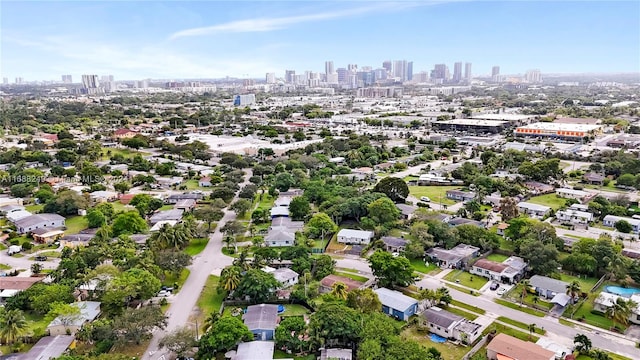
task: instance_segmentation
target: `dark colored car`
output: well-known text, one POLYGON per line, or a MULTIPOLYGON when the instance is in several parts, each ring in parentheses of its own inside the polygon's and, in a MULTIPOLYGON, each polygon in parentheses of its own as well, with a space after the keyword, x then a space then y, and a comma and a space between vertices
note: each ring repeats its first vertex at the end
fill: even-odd
POLYGON ((499 285, 497 282, 493 282, 490 287, 490 290, 494 290, 493 291, 497 289, 498 289, 499 285))
POLYGON ((35 259, 37 261, 46 261, 48 259, 47 256, 39 255, 40 256, 36 256, 35 259))

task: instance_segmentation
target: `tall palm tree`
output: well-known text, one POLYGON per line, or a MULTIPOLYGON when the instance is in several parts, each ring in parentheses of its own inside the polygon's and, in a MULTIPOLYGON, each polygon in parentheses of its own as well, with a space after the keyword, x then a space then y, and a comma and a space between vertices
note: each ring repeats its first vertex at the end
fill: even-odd
POLYGON ((580 283, 575 280, 566 286, 566 294, 570 296, 573 304, 574 302, 575 304, 575 300, 581 292, 581 290, 580 283))
POLYGON ((612 325, 612 329, 616 327, 616 322, 626 326, 629 322, 629 318, 633 311, 638 305, 638 304, 631 300, 625 300, 619 296, 614 304, 606 310, 605 315, 611 319, 613 323, 612 325))
POLYGON ((522 307, 524 299, 526 296, 528 292, 528 290, 530 286, 530 281, 526 279, 524 281, 523 279, 520 283, 522 286, 522 291, 520 295, 520 304, 522 307))
POLYGON ((231 292, 237 288, 240 282, 241 278, 241 271, 239 267, 235 266, 231 266, 223 269, 221 273, 219 287, 228 292, 231 292))
POLYGON ((348 289, 346 285, 344 283, 340 282, 335 282, 332 287, 332 292, 330 293, 339 299, 346 300, 347 298, 348 293, 348 289))
POLYGON ((529 340, 531 340, 533 332, 535 332, 536 328, 536 324, 532 323, 530 324, 528 324, 529 336, 529 340))
POLYGON ((206 332, 211 328, 212 328, 215 323, 219 320, 221 316, 219 312, 214 311, 209 314, 209 316, 205 319, 204 324, 204 332, 206 332))
POLYGON ((4 310, 0 311, 0 337, 5 343, 9 344, 13 344, 19 337, 25 333, 28 327, 26 320, 22 311, 17 309, 12 310, 4 310))

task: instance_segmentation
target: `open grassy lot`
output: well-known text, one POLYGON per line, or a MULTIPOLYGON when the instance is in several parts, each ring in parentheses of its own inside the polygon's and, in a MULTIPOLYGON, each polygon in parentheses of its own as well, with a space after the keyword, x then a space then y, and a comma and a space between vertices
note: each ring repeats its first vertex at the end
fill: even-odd
POLYGON ((501 299, 494 299, 494 303, 495 302, 501 305, 514 309, 536 316, 540 317, 544 317, 545 313, 541 311, 534 309, 526 307, 522 307, 517 304, 501 299))
POLYGON ((126 148, 102 148, 102 156, 103 160, 107 160, 111 157, 117 154, 121 155, 126 158, 131 158, 137 155, 146 156, 151 154, 147 152, 134 150, 126 148))
POLYGON ((199 184, 199 179, 190 179, 185 181, 182 185, 185 185, 187 190, 195 190, 210 191, 212 187, 200 187, 199 184))
POLYGON ((185 249, 185 253, 191 256, 194 256, 198 254, 203 251, 207 244, 209 240, 208 238, 197 238, 191 240, 188 245, 185 249))
POLYGON ((66 228, 65 233, 67 235, 72 234, 76 234, 85 229, 88 228, 88 220, 83 216, 77 215, 66 218, 65 223, 66 228))
POLYGON ((561 280, 565 282, 570 283, 574 281, 574 280, 579 282, 580 283, 581 291, 584 292, 589 292, 593 286, 597 283, 598 279, 599 278, 589 277, 583 277, 585 276, 578 277, 562 273, 560 281, 561 280))
POLYGON ((485 314, 486 312, 485 310, 459 301, 454 299, 453 301, 452 299, 451 305, 466 309, 472 312, 479 314, 485 314))
MULTIPOLYGON (((607 353, 611 359, 612 360, 633 360, 630 358, 628 358, 624 356, 613 353, 607 352, 607 353)), ((587 355, 580 355, 575 359, 578 360, 592 360, 595 359, 587 355)))
POLYGON ((533 197, 526 201, 532 203, 542 205, 550 207, 554 210, 558 210, 561 207, 565 205, 567 199, 559 197, 554 193, 550 193, 552 194, 547 194, 533 197))
POLYGON ((12 269, 12 267, 5 264, 1 264, 0 262, 0 270, 8 270, 12 269))
MULTIPOLYGON (((579 321, 608 330, 612 328, 613 324, 612 320, 603 315, 596 313, 595 314, 591 312, 594 308, 593 303, 598 294, 590 294, 588 298, 584 302, 577 304, 578 310, 573 315, 573 319, 579 321)), ((563 315, 569 317, 575 308, 573 306, 569 306, 563 315)), ((626 327, 618 323, 615 326, 623 331, 626 330, 626 327)))
POLYGON ((507 295, 514 301, 518 303, 522 301, 525 304, 533 308, 537 307, 542 308, 549 310, 553 307, 553 304, 547 301, 541 299, 534 294, 532 294, 529 290, 526 294, 522 299, 523 289, 522 285, 518 285, 512 289, 507 295))
POLYGON ((413 270, 424 274, 436 273, 441 271, 441 269, 436 265, 430 262, 427 266, 424 261, 421 259, 411 259, 410 262, 413 268, 413 270))
POLYGON ((301 316, 305 315, 310 314, 309 310, 303 306, 298 304, 288 304, 284 305, 285 309, 284 312, 279 315, 281 316, 301 316))
POLYGON ((199 319, 199 323, 202 324, 203 320, 207 318, 210 313, 219 311, 223 302, 225 295, 224 293, 218 293, 217 288, 220 278, 214 275, 210 275, 207 280, 204 287, 202 292, 199 297, 197 301, 197 305, 201 312, 199 319))
POLYGON ((436 343, 430 340, 428 332, 421 332, 414 326, 409 326, 401 334, 402 338, 410 339, 418 342, 427 348, 432 347, 436 348, 442 355, 442 359, 447 360, 459 360, 463 358, 466 353, 470 350, 470 347, 455 345, 449 342, 441 343, 436 343))
POLYGON ((31 204, 33 205, 29 205, 25 206, 25 209, 30 212, 35 214, 36 213, 40 212, 44 207, 44 204, 31 204))
POLYGON ((499 248, 502 250, 509 252, 514 252, 515 250, 515 244, 514 242, 503 237, 500 237, 499 242, 500 240, 500 244, 499 248))
POLYGON ((460 286, 450 284, 446 283, 445 286, 456 290, 464 293, 468 293, 471 295, 475 296, 479 296, 481 294, 477 291, 471 290, 469 290, 460 286))
POLYGON ((501 254, 493 253, 489 255, 485 258, 488 260, 496 262, 501 263, 508 258, 508 256, 501 254))
POLYGON ((340 276, 344 277, 357 281, 363 282, 363 283, 369 280, 369 279, 363 276, 357 275, 350 272, 342 271, 334 271, 334 274, 340 276))
MULTIPOLYGON (((528 332, 528 324, 502 316, 501 316, 497 318, 497 320, 523 329, 528 332)), ((546 331, 536 327, 535 332, 536 333, 541 335, 545 335, 546 331)))
POLYGON ((517 338, 521 340, 535 342, 540 338, 534 335, 530 335, 528 331, 526 332, 520 331, 508 326, 494 322, 483 331, 483 336, 495 330, 496 333, 503 333, 517 338))
POLYGON ((475 275, 471 274, 468 272, 460 270, 456 270, 458 271, 453 271, 446 275, 444 279, 451 282, 455 282, 467 287, 478 290, 487 283, 488 279, 475 275))
POLYGON ((444 205, 451 205, 455 204, 455 201, 451 200, 446 197, 446 191, 451 190, 457 190, 461 188, 458 186, 409 186, 410 194, 415 197, 419 200, 423 196, 428 197, 432 202, 437 203, 441 203, 444 205))

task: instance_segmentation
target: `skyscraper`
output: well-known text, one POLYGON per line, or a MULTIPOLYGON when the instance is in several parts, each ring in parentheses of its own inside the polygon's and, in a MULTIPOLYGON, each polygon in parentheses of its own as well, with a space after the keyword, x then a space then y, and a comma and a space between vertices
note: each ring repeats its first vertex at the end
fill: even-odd
POLYGON ((3 77, 3 84, 6 85, 10 82, 9 81, 8 77, 3 77))
POLYGON ((384 61, 382 66, 387 72, 391 72, 392 70, 392 62, 389 60, 385 60, 387 61, 384 61))
POLYGON ((525 73, 525 81, 529 83, 538 83, 542 82, 542 78, 541 73, 539 69, 533 69, 535 70, 530 70, 525 73))
POLYGON ((295 70, 285 70, 285 82, 290 83, 295 83, 295 70))
POLYGON ((327 76, 334 73, 334 65, 333 61, 326 61, 325 64, 325 75, 327 75, 327 76))
POLYGON ((265 79, 267 84, 274 84, 276 82, 275 73, 266 73, 265 79))
POLYGON ((452 81, 455 83, 459 83, 462 79, 462 62, 458 62, 454 63, 454 71, 452 81))
POLYGON ((408 64, 406 60, 397 60, 393 62, 393 77, 398 78, 402 81, 406 81, 407 80, 407 76, 408 64))
POLYGON ((436 64, 431 72, 431 79, 435 81, 434 82, 438 83, 442 83, 448 81, 449 77, 449 70, 446 64, 436 64))
POLYGON ((343 84, 347 82, 348 78, 349 72, 346 68, 338 68, 337 71, 338 78, 338 82, 339 84, 343 84))
POLYGON ((62 75, 62 82, 66 84, 71 84, 72 82, 72 75, 62 75))
POLYGON ((465 82, 469 83, 471 82, 472 74, 472 63, 468 62, 465 64, 464 78, 465 82))
POLYGON ((96 88, 98 87, 99 83, 98 79, 98 75, 82 75, 82 80, 83 88, 87 89, 96 88))
POLYGON ((413 79, 413 62, 411 61, 407 63, 406 80, 408 81, 412 81, 413 79))
POLYGON ((21 77, 16 77, 15 80, 15 84, 22 84, 23 82, 23 78, 21 77))
POLYGON ((493 66, 492 69, 492 77, 494 77, 500 74, 500 67, 498 66, 493 66))

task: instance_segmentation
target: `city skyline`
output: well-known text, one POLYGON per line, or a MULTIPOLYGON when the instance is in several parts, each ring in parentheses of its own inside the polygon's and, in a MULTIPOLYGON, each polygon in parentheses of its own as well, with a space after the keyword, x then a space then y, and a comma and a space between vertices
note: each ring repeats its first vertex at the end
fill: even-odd
POLYGON ((420 3, 356 2, 198 2, 194 3, 172 2, 111 3, 3 2, 1 18, 1 76, 12 80, 19 77, 27 81, 60 79, 63 73, 78 79, 84 74, 113 74, 116 79, 129 80, 151 78, 264 78, 266 72, 282 78, 286 70, 326 72, 326 61, 332 61, 334 70, 352 64, 382 68, 385 60, 407 59, 412 62, 412 74, 431 71, 435 64, 445 64, 455 71, 455 63, 462 62, 459 76, 466 79, 466 63, 473 63, 472 76, 491 76, 492 66, 499 65, 501 74, 523 74, 535 68, 545 73, 616 73, 640 71, 640 4, 636 2, 493 2, 441 1, 420 3), (542 23, 531 19, 545 19, 542 23))

